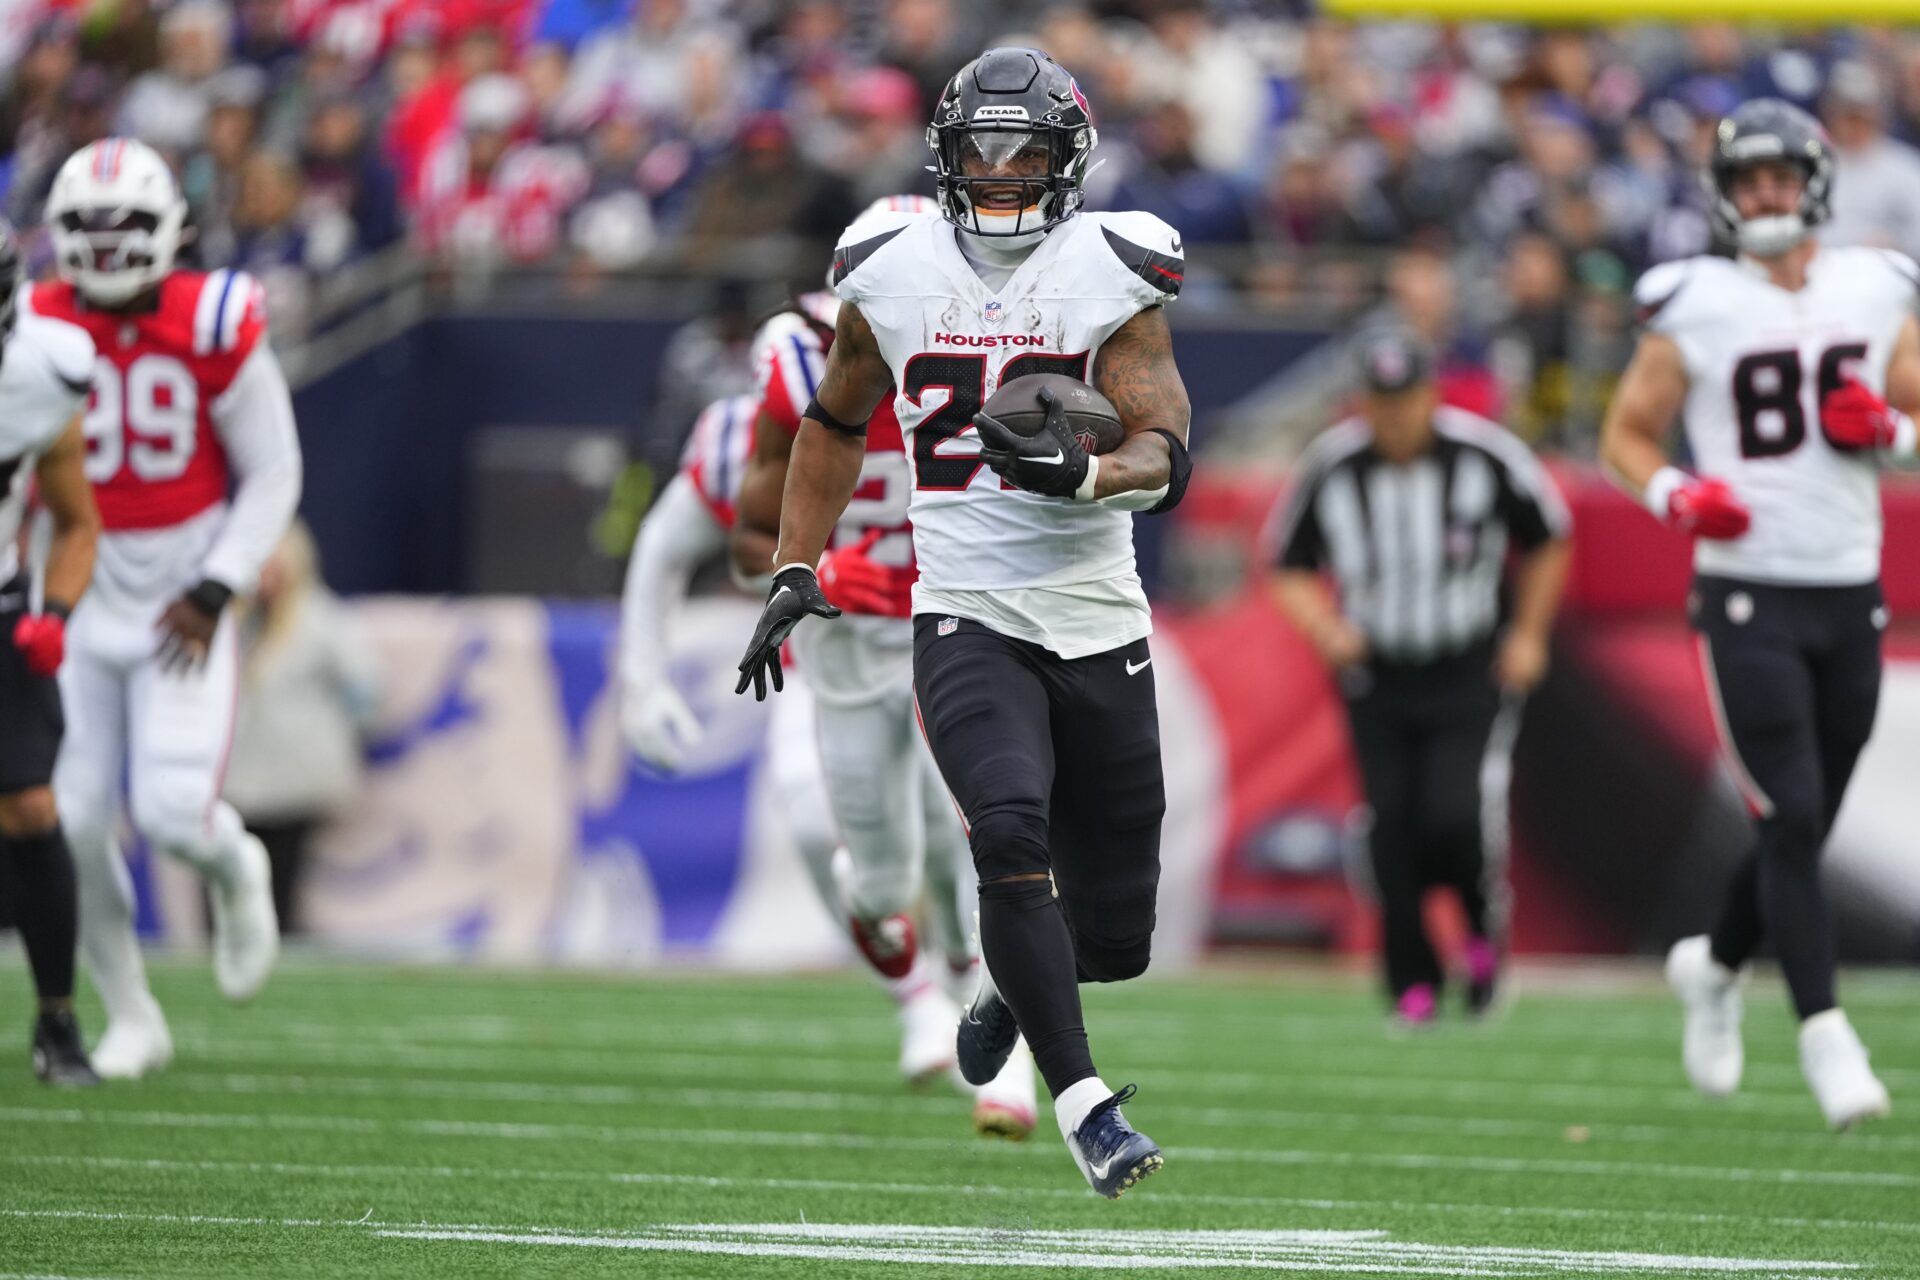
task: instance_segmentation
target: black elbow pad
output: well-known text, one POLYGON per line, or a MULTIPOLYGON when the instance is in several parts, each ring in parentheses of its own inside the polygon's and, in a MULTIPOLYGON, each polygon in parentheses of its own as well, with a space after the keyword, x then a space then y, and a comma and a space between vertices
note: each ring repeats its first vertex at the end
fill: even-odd
POLYGON ((1176 435, 1164 429, 1154 428, 1154 432, 1163 436, 1169 446, 1169 481, 1166 494, 1152 507, 1145 514, 1160 514, 1171 510, 1181 502, 1188 485, 1192 470, 1192 464, 1187 447, 1176 435))

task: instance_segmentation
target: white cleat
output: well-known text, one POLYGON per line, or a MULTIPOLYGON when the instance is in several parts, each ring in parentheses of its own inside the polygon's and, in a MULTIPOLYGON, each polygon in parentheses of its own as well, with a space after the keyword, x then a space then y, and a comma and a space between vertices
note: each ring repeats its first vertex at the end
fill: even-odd
POLYGON ((1844 1130, 1861 1121, 1890 1115, 1891 1105, 1887 1090, 1870 1069, 1868 1054, 1842 1009, 1834 1008, 1808 1018, 1800 1027, 1799 1040, 1802 1071, 1831 1129, 1844 1130))
POLYGON ((972 1117, 975 1131, 984 1136, 1020 1141, 1028 1137, 1036 1125, 1037 1102, 1032 1055, 1022 1038, 1016 1044, 1005 1066, 994 1079, 977 1090, 972 1117))
POLYGON ((899 1008, 902 1035, 899 1068, 903 1078, 916 1087, 924 1086, 946 1074, 955 1067, 955 1037, 960 1015, 958 1008, 935 983, 929 981, 923 990, 904 1001, 899 1008))
POLYGON ((216 981, 224 997, 237 1003, 250 1000, 265 986, 279 951, 279 928, 272 897, 270 863, 264 846, 250 834, 244 836, 239 857, 227 878, 210 880, 216 981))
POLYGON ((1670 950, 1666 964, 1667 980, 1684 1007, 1683 1058, 1687 1074, 1695 1089, 1708 1097, 1727 1097, 1737 1090, 1743 1073, 1744 1051, 1740 1029, 1743 1006, 1741 989, 1742 975, 1725 967, 1712 957, 1709 939, 1703 935, 1681 939, 1670 950))
POLYGON ((166 1067, 173 1057, 173 1043, 163 1012, 151 996, 143 995, 136 1012, 112 1020, 91 1055, 95 1072, 103 1079, 135 1080, 166 1067))

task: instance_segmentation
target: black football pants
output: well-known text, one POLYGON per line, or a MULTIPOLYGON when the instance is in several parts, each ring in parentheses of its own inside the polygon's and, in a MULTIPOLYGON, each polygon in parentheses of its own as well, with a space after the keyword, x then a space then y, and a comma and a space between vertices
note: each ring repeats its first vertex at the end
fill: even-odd
POLYGON ((1151 654, 1144 639, 1115 650, 1069 661, 1036 644, 1003 636, 971 620, 919 614, 915 619, 915 695, 928 743, 966 823, 979 880, 981 945, 992 976, 1023 1031, 1053 1094, 1093 1074, 1076 982, 1125 980, 1144 972, 1149 962, 1159 870, 1159 837, 1165 802, 1151 654))
POLYGON ((1505 930, 1506 776, 1519 707, 1513 702, 1506 711, 1490 672, 1491 651, 1478 646, 1467 654, 1420 664, 1375 663, 1347 675, 1347 706, 1352 742, 1371 814, 1369 853, 1381 917, 1384 964, 1389 992, 1396 998, 1414 984, 1439 984, 1443 973, 1422 919, 1425 891, 1438 885, 1455 891, 1473 933, 1499 942, 1505 930))
POLYGON ((1878 583, 1841 587, 1778 586, 1705 576, 1698 578, 1689 611, 1701 639, 1702 663, 1720 737, 1758 825, 1754 847, 1739 868, 1711 937, 1713 955, 1731 968, 1751 958, 1763 938, 1771 940, 1801 1019, 1834 1007, 1835 939, 1819 872, 1819 858, 1861 751, 1872 733, 1881 681, 1881 633, 1887 619, 1878 583))

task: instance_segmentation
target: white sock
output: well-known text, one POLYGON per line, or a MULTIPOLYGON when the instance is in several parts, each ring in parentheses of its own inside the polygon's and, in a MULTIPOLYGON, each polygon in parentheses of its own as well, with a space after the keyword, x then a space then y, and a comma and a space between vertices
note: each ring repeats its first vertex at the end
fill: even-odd
POLYGON ((897 979, 883 979, 883 984, 896 1004, 903 1005, 936 987, 936 978, 925 952, 921 951, 916 956, 907 974, 897 979))
POLYGON ((1079 1081, 1071 1085, 1055 1099, 1056 1118, 1063 1138, 1070 1138, 1096 1106, 1111 1097, 1113 1093, 1097 1075, 1079 1081))

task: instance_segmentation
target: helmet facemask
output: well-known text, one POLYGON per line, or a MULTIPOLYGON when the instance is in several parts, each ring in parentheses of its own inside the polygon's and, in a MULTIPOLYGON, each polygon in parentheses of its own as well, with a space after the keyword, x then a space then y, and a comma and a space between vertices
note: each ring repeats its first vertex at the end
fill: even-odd
POLYGON ((173 254, 163 243, 163 217, 150 211, 138 209, 95 209, 67 209, 57 218, 52 229, 61 273, 73 282, 87 300, 107 305, 123 305, 163 279, 172 265, 173 254))
POLYGON ((1085 96, 1064 69, 1038 50, 1002 48, 989 50, 956 74, 943 93, 926 136, 933 154, 939 204, 943 217, 960 229, 1010 247, 1032 243, 1080 210, 1097 134, 1085 96))

